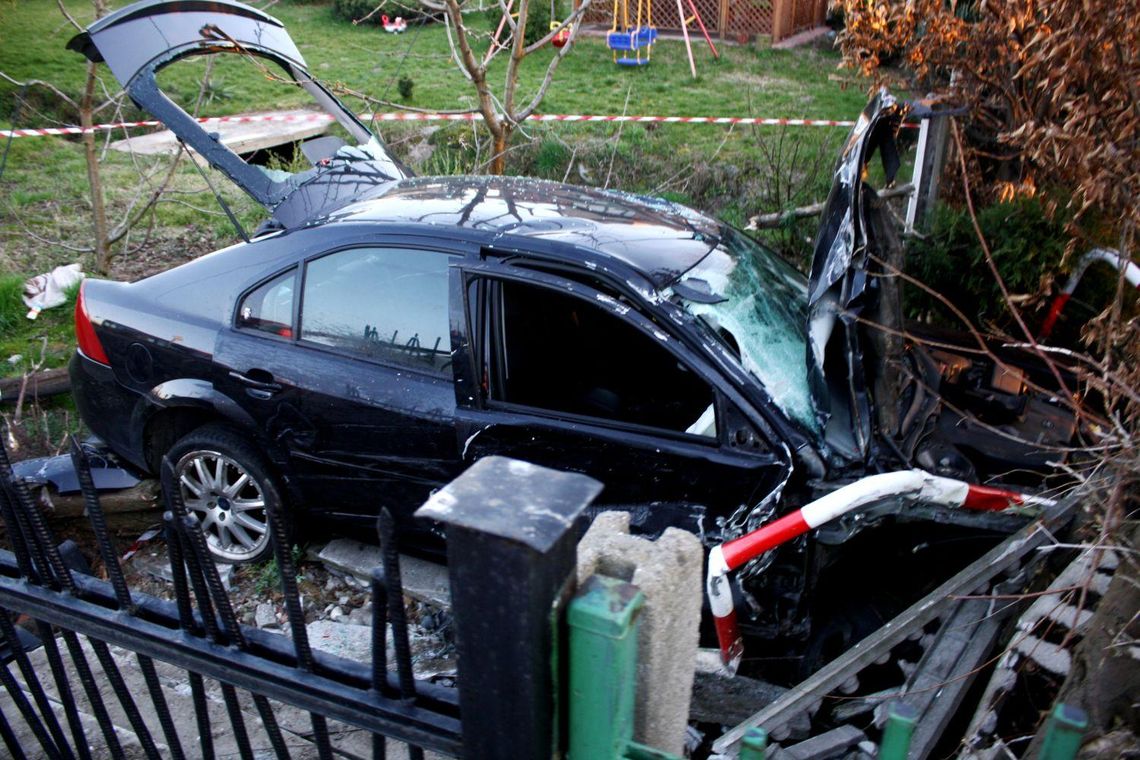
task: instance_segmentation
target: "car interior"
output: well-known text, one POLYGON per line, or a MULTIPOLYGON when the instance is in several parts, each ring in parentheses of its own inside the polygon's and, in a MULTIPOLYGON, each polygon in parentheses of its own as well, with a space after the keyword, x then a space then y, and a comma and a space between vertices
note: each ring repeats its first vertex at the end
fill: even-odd
POLYGON ((494 336, 492 398, 514 404, 610 420, 664 430, 716 436, 715 427, 708 412, 713 405, 713 390, 657 341, 605 309, 577 297, 518 282, 494 283, 491 298, 492 332, 494 336), (699 420, 704 423, 691 431, 699 420))

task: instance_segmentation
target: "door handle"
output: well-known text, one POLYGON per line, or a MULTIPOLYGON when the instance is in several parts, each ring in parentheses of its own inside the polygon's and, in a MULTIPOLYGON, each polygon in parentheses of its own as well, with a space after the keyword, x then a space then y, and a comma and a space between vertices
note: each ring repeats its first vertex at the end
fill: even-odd
POLYGON ((267 398, 271 395, 282 390, 283 386, 279 383, 273 381, 270 373, 264 370, 252 369, 247 375, 236 371, 230 371, 229 376, 240 383, 257 392, 256 397, 261 398, 267 398))

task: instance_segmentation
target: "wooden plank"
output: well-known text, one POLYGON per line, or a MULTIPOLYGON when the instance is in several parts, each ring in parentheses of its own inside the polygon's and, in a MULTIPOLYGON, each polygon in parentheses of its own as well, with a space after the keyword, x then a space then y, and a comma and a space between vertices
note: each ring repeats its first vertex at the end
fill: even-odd
POLYGON ((740 739, 749 728, 760 726, 772 733, 798 714, 806 712, 825 695, 830 693, 927 623, 945 613, 945 603, 952 597, 970 593, 1008 568, 1020 563, 1025 556, 1052 538, 1052 532, 1070 516, 1075 508, 1076 500, 1071 498, 1058 504, 1045 519, 1028 525, 998 545, 871 635, 858 643, 844 654, 796 686, 783 697, 724 734, 713 745, 714 752, 722 754, 736 753, 740 739))
MULTIPOLYGON (((323 134, 332 124, 327 120, 306 118, 318 112, 300 109, 282 111, 262 112, 242 116, 262 117, 266 116, 301 119, 297 121, 281 121, 224 122, 202 125, 205 131, 218 133, 221 142, 239 155, 299 141, 323 134)), ((177 137, 169 129, 113 142, 110 147, 115 150, 143 155, 175 155, 181 147, 177 137)))
POLYGON ((955 611, 944 620, 935 642, 928 648, 900 698, 905 700, 918 710, 920 715, 911 742, 908 758, 920 760, 929 756, 939 741, 996 642, 1004 620, 1014 608, 1010 607, 996 613, 992 612, 990 600, 960 600, 955 611))

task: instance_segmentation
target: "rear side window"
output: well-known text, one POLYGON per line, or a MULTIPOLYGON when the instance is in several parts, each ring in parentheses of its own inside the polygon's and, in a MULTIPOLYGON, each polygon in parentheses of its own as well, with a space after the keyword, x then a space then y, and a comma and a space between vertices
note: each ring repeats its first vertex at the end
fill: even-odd
POLYGON ((250 329, 283 337, 293 337, 293 323, 296 270, 291 270, 259 286, 244 297, 238 310, 237 324, 239 328, 250 329))
POLYGON ((366 247, 343 250, 312 261, 307 265, 302 303, 301 339, 369 358, 414 369, 438 372, 449 367, 451 350, 448 302, 448 267, 453 256, 435 251, 401 248, 366 247))

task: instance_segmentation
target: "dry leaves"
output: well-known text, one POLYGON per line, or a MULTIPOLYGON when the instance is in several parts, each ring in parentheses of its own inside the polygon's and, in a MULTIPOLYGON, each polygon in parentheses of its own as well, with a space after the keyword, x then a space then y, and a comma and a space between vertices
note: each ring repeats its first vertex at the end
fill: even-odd
POLYGON ((1140 226, 1140 58, 1140 19, 1135 5, 1114 0, 1010 0, 971 2, 936 0, 879 1, 875 0, 839 0, 847 25, 839 40, 846 65, 878 80, 887 77, 883 61, 903 63, 918 90, 945 95, 972 107, 973 129, 983 129, 993 140, 1017 152, 1019 181, 1068 189, 1072 194, 1071 205, 1078 218, 1095 209, 1103 219, 1140 226))

